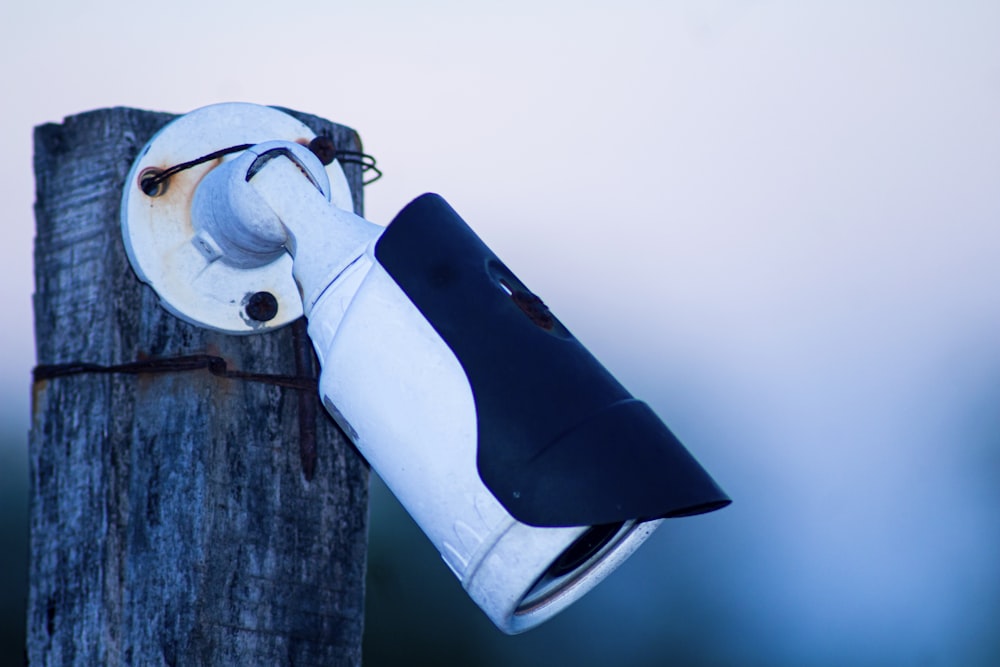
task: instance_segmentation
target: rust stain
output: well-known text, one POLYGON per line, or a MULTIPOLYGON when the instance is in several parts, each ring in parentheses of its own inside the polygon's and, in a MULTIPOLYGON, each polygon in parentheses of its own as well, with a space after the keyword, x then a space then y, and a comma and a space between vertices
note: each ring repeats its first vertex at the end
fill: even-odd
MULTIPOLYGON (((303 476, 307 482, 313 480, 318 458, 316 442, 318 397, 316 391, 299 390, 298 407, 300 458, 303 476)), ((312 344, 308 334, 305 318, 301 318, 292 324, 293 343, 295 351, 296 373, 298 377, 316 378, 312 344)))
POLYGON ((547 331, 552 331, 555 326, 555 319, 551 312, 541 299, 534 294, 524 290, 517 290, 512 292, 510 296, 513 301, 527 316, 533 323, 547 331))
POLYGON ((39 418, 39 411, 49 384, 48 380, 35 380, 32 385, 31 410, 33 420, 39 418))

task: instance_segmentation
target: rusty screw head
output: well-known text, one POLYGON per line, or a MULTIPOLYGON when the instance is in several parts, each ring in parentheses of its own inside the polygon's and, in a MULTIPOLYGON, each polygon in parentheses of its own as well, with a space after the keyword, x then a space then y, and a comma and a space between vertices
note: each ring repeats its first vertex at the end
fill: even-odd
POLYGON ((247 315, 252 319, 259 322, 266 322, 271 320, 277 315, 278 309, 278 303, 276 298, 270 292, 260 291, 249 296, 245 307, 247 315))
POLYGON ((333 141, 328 137, 322 136, 318 136, 309 143, 308 147, 321 162, 325 166, 330 165, 336 157, 336 148, 333 141))

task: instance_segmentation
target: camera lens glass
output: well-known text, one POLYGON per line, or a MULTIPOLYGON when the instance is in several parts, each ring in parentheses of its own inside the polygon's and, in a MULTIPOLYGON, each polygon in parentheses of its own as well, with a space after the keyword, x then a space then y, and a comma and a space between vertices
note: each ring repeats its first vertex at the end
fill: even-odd
POLYGON ((516 609, 515 614, 528 613, 552 600, 581 578, 631 532, 635 525, 635 521, 592 526, 582 534, 554 560, 545 572, 530 589, 516 609))
POLYGON ((572 572, 585 563, 613 538, 619 531, 623 523, 593 526, 582 535, 554 561, 545 574, 554 578, 563 576, 572 572))

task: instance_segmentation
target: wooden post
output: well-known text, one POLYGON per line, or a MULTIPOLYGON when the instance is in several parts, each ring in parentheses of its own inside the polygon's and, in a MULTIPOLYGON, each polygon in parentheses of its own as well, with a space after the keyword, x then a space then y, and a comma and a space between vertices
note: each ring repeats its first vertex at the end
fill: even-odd
MULTIPOLYGON (((31 435, 31 552, 27 650, 31 665, 360 665, 367 524, 367 467, 320 408, 315 410, 316 393, 219 376, 197 369, 162 373, 116 374, 82 373, 35 381, 31 435), (314 423, 316 431, 315 476, 307 480, 310 455, 299 439, 314 423)), ((119 213, 123 181, 139 149, 173 116, 121 107, 89 112, 35 128, 37 204, 35 323, 39 365, 83 363, 109 365, 195 354, 218 355, 233 369, 260 374, 298 375, 293 327, 258 336, 228 336, 189 325, 162 309, 151 289, 139 282, 130 267, 121 240, 119 213)), ((361 150, 356 132, 315 117, 290 112, 344 149, 361 150)), ((347 165, 357 211, 361 212, 361 175, 355 165, 347 165)))

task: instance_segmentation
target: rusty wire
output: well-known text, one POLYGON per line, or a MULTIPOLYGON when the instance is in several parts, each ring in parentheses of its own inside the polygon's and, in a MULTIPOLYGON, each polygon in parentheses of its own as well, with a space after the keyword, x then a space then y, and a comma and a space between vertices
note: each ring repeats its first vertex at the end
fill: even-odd
MULTIPOLYGON (((177 173, 230 154, 250 149, 255 144, 240 144, 214 151, 195 159, 174 165, 161 171, 151 172, 141 178, 140 187, 145 194, 152 196, 159 192, 160 186, 177 173)), ((314 147, 316 140, 308 146, 320 158, 324 165, 330 164, 333 159, 337 159, 343 164, 355 164, 361 167, 362 175, 370 171, 374 171, 376 175, 372 178, 362 181, 362 185, 366 186, 378 180, 383 176, 383 172, 376 166, 376 159, 372 155, 357 151, 345 151, 333 149, 332 159, 324 159, 324 155, 314 147)))
POLYGON ((375 176, 361 182, 366 186, 371 184, 378 180, 383 176, 383 172, 376 165, 376 159, 372 155, 357 151, 337 151, 336 156, 339 161, 343 164, 356 164, 361 166, 362 174, 372 171, 375 171, 375 176))
POLYGON ((174 165, 162 171, 155 172, 143 177, 140 186, 144 193, 151 196, 159 190, 159 186, 175 174, 203 163, 237 152, 245 150, 253 146, 253 144, 242 144, 218 150, 190 161, 185 162, 174 165))
POLYGON ((204 354, 189 355, 163 358, 153 358, 119 364, 107 365, 79 362, 39 365, 34 368, 33 377, 36 382, 62 377, 85 374, 125 374, 129 375, 156 374, 197 370, 207 370, 214 376, 230 379, 260 383, 301 390, 317 391, 317 378, 303 375, 288 375, 255 373, 229 369, 226 360, 219 356, 204 354))

